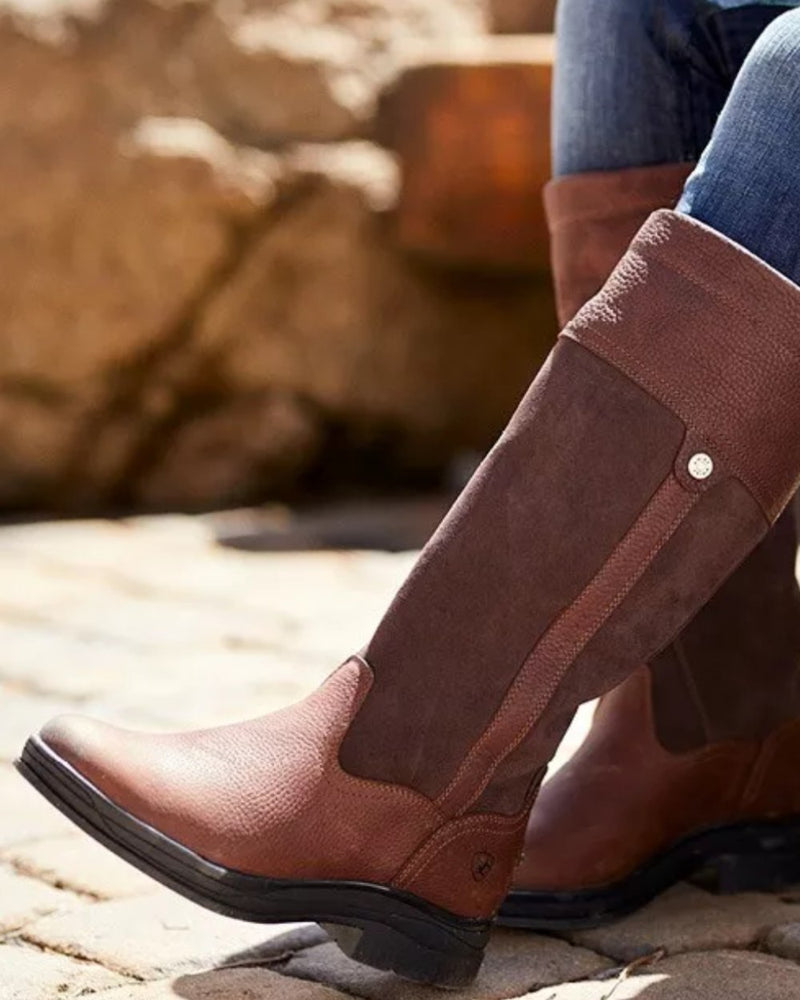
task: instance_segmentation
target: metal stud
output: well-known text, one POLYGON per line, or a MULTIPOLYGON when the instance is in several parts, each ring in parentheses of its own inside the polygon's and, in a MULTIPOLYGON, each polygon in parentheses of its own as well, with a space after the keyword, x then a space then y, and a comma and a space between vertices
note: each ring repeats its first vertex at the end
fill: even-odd
POLYGON ((688 462, 688 470, 689 474, 693 479, 701 481, 710 477, 714 470, 714 462, 708 454, 700 452, 693 455, 688 462))

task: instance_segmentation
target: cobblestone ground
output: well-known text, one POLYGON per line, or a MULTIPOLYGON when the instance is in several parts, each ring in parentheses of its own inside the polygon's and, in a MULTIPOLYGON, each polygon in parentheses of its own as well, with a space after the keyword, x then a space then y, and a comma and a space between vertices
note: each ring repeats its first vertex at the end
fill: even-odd
MULTIPOLYGON (((10 765, 26 734, 55 711, 89 711, 128 725, 158 728, 220 723, 271 710, 301 696, 324 677, 339 655, 361 644, 413 557, 371 553, 252 554, 217 547, 207 519, 166 517, 120 522, 49 523, 0 530, 0 1000, 51 1000, 90 996, 110 1000, 335 1000, 422 1000, 443 995, 358 966, 343 957, 316 926, 265 927, 234 922, 192 906, 130 869, 75 830, 18 778, 10 765)), ((477 983, 461 996, 475 1000, 527 997, 537 1000, 683 1000, 787 1000, 800 992, 800 895, 718 897, 689 885, 677 887, 640 913, 607 928, 561 938, 497 931, 477 983)), ((568 745, 573 745, 588 717, 584 710, 568 745)))

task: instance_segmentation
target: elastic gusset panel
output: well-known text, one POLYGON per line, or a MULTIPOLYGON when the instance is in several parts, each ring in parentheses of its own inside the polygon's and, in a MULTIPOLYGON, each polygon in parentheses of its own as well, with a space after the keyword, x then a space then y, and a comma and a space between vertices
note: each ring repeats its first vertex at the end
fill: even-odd
POLYGON ((797 536, 794 511, 789 508, 755 549, 676 639, 652 664, 653 683, 652 696, 654 722, 660 743, 675 754, 725 740, 761 740, 788 720, 800 716, 800 593, 795 575, 797 536))

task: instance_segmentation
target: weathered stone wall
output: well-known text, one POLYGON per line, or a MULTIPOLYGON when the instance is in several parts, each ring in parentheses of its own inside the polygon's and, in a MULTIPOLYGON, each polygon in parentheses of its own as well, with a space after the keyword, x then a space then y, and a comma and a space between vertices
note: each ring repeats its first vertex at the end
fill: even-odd
POLYGON ((549 32, 553 30, 556 4, 556 0, 489 0, 490 25, 495 32, 503 33, 549 32))
POLYGON ((280 494, 329 466, 336 451, 380 459, 400 475, 437 467, 459 449, 485 447, 500 426, 544 349, 550 308, 544 279, 453 273, 402 253, 393 236, 391 210, 398 192, 398 164, 370 139, 375 101, 413 42, 480 35, 487 14, 478 0, 171 0, 1 0, 0 8, 0 507, 90 509, 124 504, 145 507, 197 506, 241 502, 280 494))

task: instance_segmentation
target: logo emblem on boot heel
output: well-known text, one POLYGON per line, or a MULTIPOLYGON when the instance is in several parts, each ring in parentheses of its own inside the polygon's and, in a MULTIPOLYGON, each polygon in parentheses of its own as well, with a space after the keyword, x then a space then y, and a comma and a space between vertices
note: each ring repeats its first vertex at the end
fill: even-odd
POLYGON ((472 865, 472 870, 473 878, 477 881, 483 881, 490 873, 495 863, 494 857, 490 854, 481 852, 474 855, 472 865))

